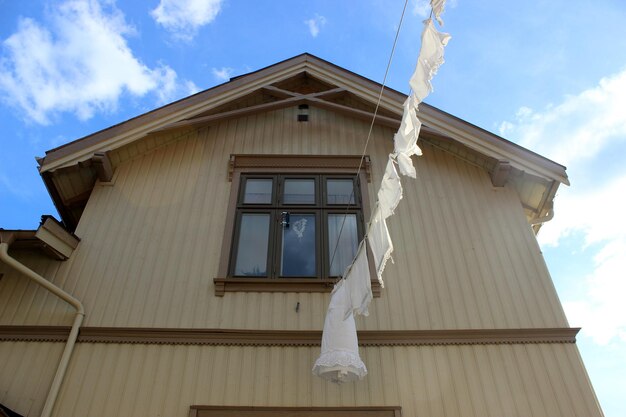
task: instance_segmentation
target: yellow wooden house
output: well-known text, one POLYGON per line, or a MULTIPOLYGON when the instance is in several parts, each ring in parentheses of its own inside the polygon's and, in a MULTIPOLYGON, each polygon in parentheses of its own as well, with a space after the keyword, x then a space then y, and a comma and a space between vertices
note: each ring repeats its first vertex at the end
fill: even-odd
POLYGON ((552 203, 559 185, 568 183, 565 167, 427 104, 420 104, 422 157, 414 158, 418 179, 403 179, 404 198, 389 224, 395 250, 381 289, 372 273, 374 297, 368 318, 357 317, 360 354, 370 373, 363 380, 338 386, 313 376, 310 370, 320 351, 321 331, 332 285, 349 260, 347 254, 363 234, 402 113, 403 93, 385 88, 365 157, 361 159, 381 85, 307 53, 232 80, 52 150, 39 160, 41 174, 61 218, 44 217, 38 230, 0 230, 0 414, 27 416, 246 416, 562 417, 602 415, 574 340, 579 329, 569 326, 535 237, 542 224, 553 217, 552 203), (338 219, 346 217, 344 237, 337 243, 338 219))

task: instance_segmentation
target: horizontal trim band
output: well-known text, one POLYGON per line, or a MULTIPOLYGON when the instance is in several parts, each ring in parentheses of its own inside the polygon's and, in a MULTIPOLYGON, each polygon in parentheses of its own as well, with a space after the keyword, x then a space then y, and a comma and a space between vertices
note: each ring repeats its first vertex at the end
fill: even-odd
MULTIPOLYGON (((333 289, 338 280, 334 279, 319 279, 315 278, 293 279, 244 278, 222 278, 218 277, 213 279, 216 296, 224 296, 226 292, 285 292, 314 293, 318 292, 325 293, 330 293, 333 289)), ((376 278, 371 281, 371 286, 373 297, 377 298, 381 296, 381 287, 380 283, 376 278)))
MULTIPOLYGON (((77 342, 88 343, 172 344, 204 345, 273 346, 320 346, 322 332, 313 330, 262 330, 216 329, 138 328, 124 327, 82 327, 77 342)), ((358 332, 359 346, 396 346, 502 344, 571 343, 575 343, 577 334, 580 328, 526 328, 524 329, 477 329, 443 330, 366 330, 358 332)), ((62 342, 66 340, 70 330, 69 326, 6 326, 0 326, 0 341, 62 342)))
POLYGON ((295 169, 338 170, 356 173, 359 167, 366 173, 366 177, 369 183, 371 180, 371 163, 369 155, 302 155, 280 154, 231 154, 229 162, 228 173, 229 180, 231 180, 235 170, 256 169, 261 169, 266 168, 274 170, 295 169))

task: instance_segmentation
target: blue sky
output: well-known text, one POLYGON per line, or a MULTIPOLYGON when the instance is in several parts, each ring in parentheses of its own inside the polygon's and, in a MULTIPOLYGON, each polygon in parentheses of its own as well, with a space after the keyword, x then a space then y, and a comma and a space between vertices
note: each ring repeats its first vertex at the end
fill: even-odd
MULTIPOLYGON (((322 1, 301 2, 209 0, 116 2, 112 1, 24 1, 0 0, 0 228, 35 229, 42 213, 56 213, 38 174, 34 157, 51 148, 122 121, 179 98, 306 51, 377 81, 382 80, 403 4, 402 0, 322 1)), ((492 0, 448 0, 444 29, 453 36, 446 50, 446 61, 434 80, 435 91, 426 102, 567 165, 572 187, 561 187, 556 200, 556 217, 541 230, 539 240, 571 325, 584 327, 577 342, 606 416, 626 416, 626 382, 626 304, 622 300, 626 290, 626 31, 626 4, 622 0, 505 2, 492 0)), ((414 68, 426 5, 420 0, 410 0, 388 80, 390 87, 408 93, 408 80, 414 68)))

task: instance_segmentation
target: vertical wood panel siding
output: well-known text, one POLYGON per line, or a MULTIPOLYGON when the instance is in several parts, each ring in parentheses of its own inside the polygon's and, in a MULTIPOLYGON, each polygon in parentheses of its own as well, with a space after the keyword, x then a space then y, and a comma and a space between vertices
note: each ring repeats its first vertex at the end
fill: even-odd
MULTIPOLYGON (((362 348, 361 353, 370 373, 364 381, 338 386, 312 376, 310 369, 320 348, 235 347, 92 344, 78 344, 54 412, 54 416, 187 416, 190 405, 295 406, 402 406, 403 416, 453 417, 516 416, 550 417, 589 417, 601 415, 578 355, 577 347, 572 344, 463 346, 379 347, 362 348)), ((58 343, 6 343, 0 343, 0 363, 1 375, 20 375, 17 379, 0 378, 0 401, 26 416, 38 416, 62 346, 58 343)))
POLYGON ((63 343, 0 342, 0 403, 25 416, 39 416, 42 409, 64 347, 63 343))
MULTIPOLYGON (((321 329, 329 294, 231 293, 215 298, 212 280, 216 275, 231 183, 225 178, 230 153, 309 154, 361 154, 369 126, 361 121, 311 107, 308 123, 298 123, 296 107, 226 121, 183 134, 173 133, 169 141, 161 135, 114 152, 112 159, 118 162, 115 185, 96 185, 76 232, 82 241, 68 262, 44 261, 24 254, 26 262, 84 302, 87 313, 85 326, 128 326, 289 329, 321 329), (295 303, 300 302, 300 312, 295 312, 295 303)), ((424 155, 416 160, 418 180, 404 179, 404 198, 389 224, 395 248, 394 262, 387 265, 384 295, 372 303, 370 318, 358 322, 359 329, 423 329, 557 327, 568 325, 537 244, 527 223, 516 192, 510 187, 494 188, 484 171, 422 141, 424 155)), ((0 282, 0 324, 70 324, 69 309, 61 302, 9 270, 0 282)), ((392 145, 393 130, 375 125, 368 152, 372 158, 373 182, 368 185, 372 204, 392 145)))

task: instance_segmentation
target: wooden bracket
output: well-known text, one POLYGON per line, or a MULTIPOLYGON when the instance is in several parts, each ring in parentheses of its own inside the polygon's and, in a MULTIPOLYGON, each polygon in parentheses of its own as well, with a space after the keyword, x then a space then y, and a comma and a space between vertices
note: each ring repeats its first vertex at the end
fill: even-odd
POLYGON ((503 187, 508 181, 511 175, 512 167, 508 161, 499 160, 491 173, 491 179, 493 187, 503 187))
POLYGON ((113 168, 109 157, 107 152, 96 152, 92 158, 92 163, 95 170, 98 178, 101 182, 110 182, 113 176, 113 168))

